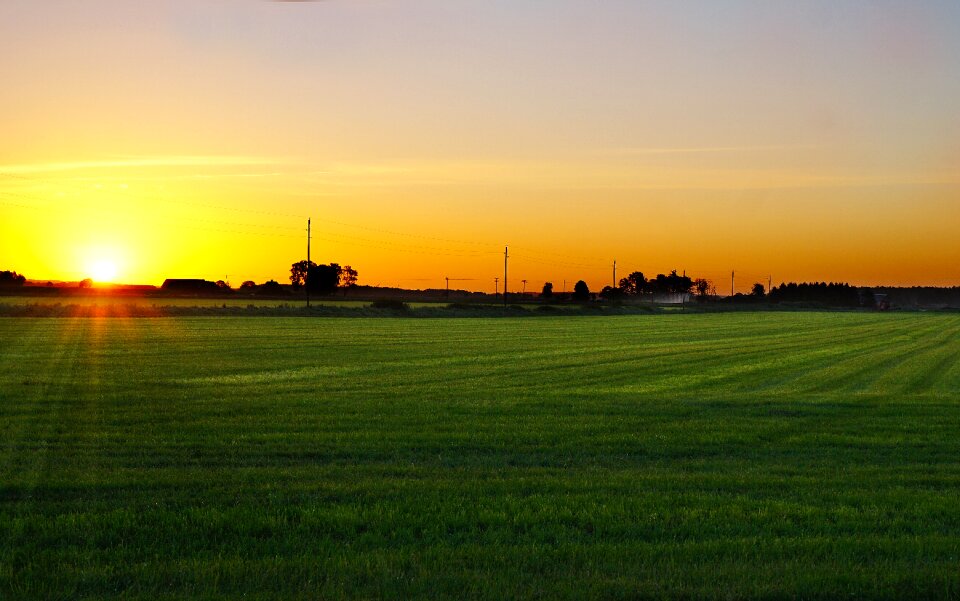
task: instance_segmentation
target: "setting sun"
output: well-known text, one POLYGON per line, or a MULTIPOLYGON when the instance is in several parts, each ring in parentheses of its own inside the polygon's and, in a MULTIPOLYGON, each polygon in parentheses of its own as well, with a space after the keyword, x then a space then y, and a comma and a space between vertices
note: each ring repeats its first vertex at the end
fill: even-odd
POLYGON ((92 263, 89 268, 90 275, 93 280, 100 283, 112 282, 116 278, 117 272, 116 263, 110 260, 102 259, 92 263))

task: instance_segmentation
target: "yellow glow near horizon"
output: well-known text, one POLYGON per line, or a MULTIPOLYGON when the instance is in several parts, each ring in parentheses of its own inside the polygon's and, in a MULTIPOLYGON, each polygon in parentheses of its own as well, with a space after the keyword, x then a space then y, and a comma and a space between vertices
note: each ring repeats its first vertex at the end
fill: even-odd
POLYGON ((959 187, 953 174, 925 179, 886 173, 884 182, 820 172, 816 182, 801 168, 767 177, 760 169, 710 171, 680 161, 658 170, 631 167, 587 154, 548 162, 385 161, 353 164, 278 158, 261 169, 242 158, 235 166, 220 158, 217 165, 165 164, 161 157, 108 166, 93 161, 65 172, 37 166, 0 181, 0 189, 15 195, 1 199, 0 255, 30 279, 76 281, 90 276, 100 282, 159 284, 168 277, 286 282, 290 264, 304 258, 306 216, 313 217, 313 260, 354 266, 362 284, 422 288, 443 288, 445 277, 469 279, 460 286, 476 290, 493 290, 493 277, 502 277, 502 247, 509 243, 511 291, 528 279, 527 290, 538 289, 548 280, 558 289, 584 278, 593 290, 611 283, 611 262, 617 258, 619 277, 637 269, 650 276, 676 269, 723 284, 736 268, 738 290, 766 281, 844 280, 856 284, 954 284, 960 251, 949 242, 960 208, 952 199, 959 187))
MULTIPOLYGON (((126 243, 104 242, 104 241, 116 236, 110 231, 111 227, 109 222, 100 230, 88 231, 87 235, 97 241, 87 244, 76 254, 77 260, 77 273, 100 284, 115 283, 126 283, 122 280, 129 275, 124 268, 126 264, 124 257, 131 255, 125 248, 126 243)), ((88 229, 93 228, 92 224, 88 229)))
POLYGON ((110 283, 115 281, 118 273, 116 264, 112 261, 107 259, 101 259, 91 264, 89 268, 90 275, 93 280, 98 283, 110 283))

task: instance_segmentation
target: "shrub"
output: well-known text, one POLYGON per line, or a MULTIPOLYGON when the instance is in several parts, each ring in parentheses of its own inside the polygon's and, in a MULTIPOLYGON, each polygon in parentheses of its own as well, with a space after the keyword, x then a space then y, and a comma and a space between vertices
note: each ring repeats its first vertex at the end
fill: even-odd
POLYGON ((410 310, 409 304, 397 299, 381 299, 373 302, 369 307, 376 309, 384 309, 396 311, 401 311, 405 312, 410 310))

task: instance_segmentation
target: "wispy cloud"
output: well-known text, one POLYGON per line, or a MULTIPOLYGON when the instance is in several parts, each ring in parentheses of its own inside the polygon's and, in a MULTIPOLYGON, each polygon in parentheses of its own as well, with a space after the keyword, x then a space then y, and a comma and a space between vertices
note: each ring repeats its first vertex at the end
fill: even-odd
POLYGON ((0 173, 15 174, 26 174, 81 170, 124 169, 129 168, 160 167, 193 167, 265 165, 276 164, 275 160, 262 157, 240 156, 194 155, 186 156, 165 156, 131 157, 93 161, 58 162, 0 165, 0 173))

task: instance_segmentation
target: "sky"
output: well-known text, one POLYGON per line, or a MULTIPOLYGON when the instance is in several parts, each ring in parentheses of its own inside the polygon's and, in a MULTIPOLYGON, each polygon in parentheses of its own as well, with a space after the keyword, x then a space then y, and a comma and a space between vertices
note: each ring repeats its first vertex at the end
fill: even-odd
POLYGON ((863 285, 960 285, 960 3, 949 1, 728 1, 419 0, 268 2, 263 0, 69 1, 3 0, 0 13, 0 266, 39 280, 105 279, 158 285, 166 277, 286 281, 291 263, 306 258, 306 218, 312 218, 312 260, 353 265, 363 284, 417 288, 450 287, 492 291, 509 244, 510 290, 538 290, 548 280, 559 290, 583 278, 594 290, 611 283, 614 259, 620 276, 639 269, 649 276, 674 269, 713 281, 720 292, 729 292, 732 269, 740 292, 761 281, 843 281, 863 285))

